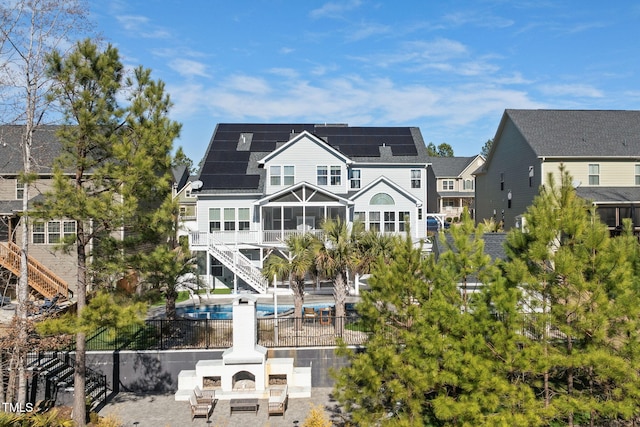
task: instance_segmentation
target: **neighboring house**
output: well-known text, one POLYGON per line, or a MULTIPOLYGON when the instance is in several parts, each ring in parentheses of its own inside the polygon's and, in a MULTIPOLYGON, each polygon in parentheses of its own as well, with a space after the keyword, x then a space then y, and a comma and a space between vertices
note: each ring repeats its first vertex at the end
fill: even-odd
POLYGON ((468 157, 430 157, 428 161, 431 165, 428 172, 428 213, 440 214, 445 219, 459 218, 466 207, 473 217, 475 206, 474 202, 475 196, 475 178, 473 173, 484 164, 484 158, 480 155, 468 157))
MULTIPOLYGON (((495 233, 484 233, 482 237, 484 244, 484 253, 491 257, 492 262, 497 263, 501 263, 507 261, 507 257, 505 249, 505 245, 507 234, 503 232, 495 233)), ((483 284, 475 275, 471 275, 464 281, 458 283, 458 288, 462 295, 476 293, 480 291, 483 284)), ((445 243, 439 239, 434 239, 433 249, 433 253, 437 260, 443 253, 449 250, 449 245, 453 245, 453 240, 450 233, 445 233, 445 243)))
POLYGON ((350 223, 356 220, 362 221, 367 229, 387 233, 405 233, 409 224, 412 238, 418 241, 426 236, 425 222, 427 151, 419 129, 411 127, 350 127, 345 125, 281 124, 219 124, 214 132, 197 181, 191 183, 197 198, 197 220, 198 232, 191 235, 191 248, 197 252, 209 286, 227 286, 237 290, 244 288, 263 293, 269 285, 259 270, 272 248, 282 248, 287 236, 308 232, 320 234, 321 224, 327 218, 339 218, 350 223))
POLYGON ((504 113, 485 164, 476 173, 476 221, 493 218, 497 221, 504 220, 505 230, 522 223, 522 215, 538 193, 540 186, 548 183, 548 173, 553 173, 557 186, 560 182, 559 168, 562 163, 572 176, 578 195, 595 204, 602 219, 612 231, 621 225, 624 218, 631 218, 637 231, 640 225, 640 211, 635 210, 640 204, 640 111, 606 110, 517 110, 507 109, 504 113))
POLYGON ((172 189, 172 195, 178 202, 179 215, 178 220, 178 229, 177 233, 178 237, 187 236, 192 232, 197 231, 196 212, 196 197, 193 193, 192 187, 192 183, 195 179, 195 176, 190 176, 188 168, 183 165, 172 168, 172 173, 174 181, 172 189))
MULTIPOLYGON (((7 285, 14 293, 16 278, 20 272, 20 250, 22 243, 22 225, 20 220, 23 210, 24 188, 18 178, 23 169, 21 142, 23 126, 0 126, 0 269, 9 270, 12 274, 10 281, 1 284, 2 292, 7 285)), ((31 226, 29 236, 29 283, 31 290, 42 296, 51 298, 58 293, 69 299, 77 287, 76 272, 76 256, 74 250, 67 253, 55 250, 56 244, 69 234, 76 234, 76 221, 61 220, 35 221, 31 226)), ((52 161, 59 155, 61 146, 55 134, 58 126, 39 126, 34 133, 31 151, 31 169, 38 177, 30 188, 29 197, 29 205, 52 187, 52 161)))

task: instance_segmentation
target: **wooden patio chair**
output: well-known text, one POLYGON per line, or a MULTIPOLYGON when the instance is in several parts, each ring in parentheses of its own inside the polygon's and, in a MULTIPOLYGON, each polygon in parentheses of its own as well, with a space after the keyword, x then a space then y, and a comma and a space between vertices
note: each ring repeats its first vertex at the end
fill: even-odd
POLYGON ((311 320, 315 321, 316 318, 318 318, 318 315, 313 308, 309 307, 304 307, 303 310, 303 319, 306 321, 311 320))
POLYGON ((288 403, 288 386, 286 385, 283 387, 276 387, 270 388, 269 392, 268 407, 268 417, 279 414, 284 418, 288 403))
POLYGON ((208 403, 198 403, 195 393, 192 393, 189 397, 189 404, 190 404, 192 423, 195 417, 206 417, 207 421, 209 421, 210 416, 213 409, 214 404, 213 400, 208 403))
POLYGON ((203 391, 197 384, 194 389, 194 394, 198 403, 209 403, 213 404, 215 400, 215 390, 208 390, 208 389, 203 391))

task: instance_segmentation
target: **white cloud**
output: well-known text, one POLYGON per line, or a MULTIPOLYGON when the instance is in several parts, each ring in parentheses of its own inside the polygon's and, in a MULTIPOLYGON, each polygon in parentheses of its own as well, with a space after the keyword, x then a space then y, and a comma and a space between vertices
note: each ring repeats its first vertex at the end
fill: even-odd
POLYGON ((119 15, 115 17, 125 30, 129 32, 134 33, 133 36, 154 39, 165 39, 171 36, 170 32, 159 27, 154 28, 150 26, 150 21, 147 17, 139 15, 119 15))
POLYGON ((344 13, 352 10, 358 8, 361 4, 361 0, 348 0, 350 1, 334 2, 329 2, 324 4, 319 8, 312 10, 309 14, 311 18, 337 18, 341 17, 344 13))
POLYGON ((375 35, 386 34, 390 33, 392 30, 390 26, 374 23, 363 23, 358 25, 355 29, 347 31, 347 40, 351 42, 363 40, 375 35))
POLYGON ((562 96, 584 97, 593 98, 601 98, 605 96, 602 91, 592 86, 584 84, 549 84, 547 85, 540 85, 539 90, 544 94, 548 96, 555 96, 553 97, 562 96))
POLYGON ((176 71, 181 75, 187 77, 191 76, 210 77, 210 76, 207 72, 207 65, 204 63, 188 59, 181 58, 177 58, 170 61, 168 65, 172 69, 176 71))

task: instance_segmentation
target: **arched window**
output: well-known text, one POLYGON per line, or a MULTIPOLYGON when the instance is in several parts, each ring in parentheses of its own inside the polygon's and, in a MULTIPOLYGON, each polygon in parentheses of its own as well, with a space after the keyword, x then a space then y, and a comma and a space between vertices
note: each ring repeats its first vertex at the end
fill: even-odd
POLYGON ((389 195, 385 193, 377 193, 372 197, 370 201, 370 205, 394 205, 395 203, 392 197, 389 195))

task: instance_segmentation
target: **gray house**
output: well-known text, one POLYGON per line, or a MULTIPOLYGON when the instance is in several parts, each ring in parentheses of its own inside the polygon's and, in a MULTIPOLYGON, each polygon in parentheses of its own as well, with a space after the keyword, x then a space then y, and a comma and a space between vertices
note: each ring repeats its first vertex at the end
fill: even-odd
POLYGON ((561 163, 571 175, 579 195, 595 204, 602 219, 613 230, 620 226, 624 218, 632 218, 637 230, 640 222, 640 213, 635 212, 636 206, 640 205, 640 111, 604 110, 521 110, 507 109, 504 113, 494 139, 494 143, 484 165, 476 171, 476 221, 492 218, 498 221, 504 220, 505 230, 521 223, 520 218, 532 202, 540 187, 548 182, 548 173, 554 174, 556 182, 560 181, 559 170, 561 163))

